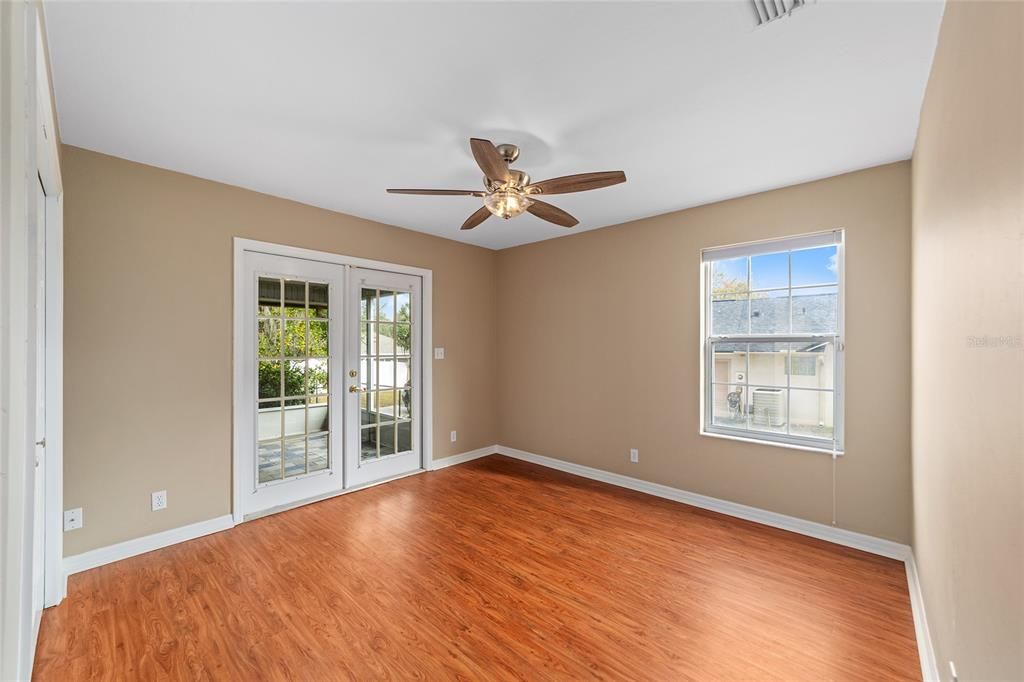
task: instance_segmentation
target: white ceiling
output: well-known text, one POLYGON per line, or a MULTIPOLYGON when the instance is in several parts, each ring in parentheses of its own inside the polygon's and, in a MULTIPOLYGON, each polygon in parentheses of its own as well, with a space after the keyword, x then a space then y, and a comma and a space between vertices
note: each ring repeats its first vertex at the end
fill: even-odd
POLYGON ((46 2, 46 8, 60 126, 65 143, 403 227, 497 249, 564 235, 567 231, 527 215, 506 222, 493 218, 471 232, 457 229, 481 199, 386 195, 385 187, 480 188, 481 180, 467 146, 470 135, 521 145, 519 167, 537 180, 576 172, 623 169, 627 184, 549 200, 579 217, 581 231, 907 158, 911 154, 942 11, 941 2, 810 0, 807 8, 758 29, 749 2, 661 3, 495 3, 183 3, 46 2))

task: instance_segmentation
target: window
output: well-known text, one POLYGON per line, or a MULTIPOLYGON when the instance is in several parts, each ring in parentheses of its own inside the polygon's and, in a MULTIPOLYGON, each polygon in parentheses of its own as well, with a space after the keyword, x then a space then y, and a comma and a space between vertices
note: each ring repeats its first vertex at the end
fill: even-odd
POLYGON ((843 258, 842 231, 831 232, 711 249, 702 251, 705 304, 703 432, 820 449, 828 452, 842 450, 842 284, 843 258))

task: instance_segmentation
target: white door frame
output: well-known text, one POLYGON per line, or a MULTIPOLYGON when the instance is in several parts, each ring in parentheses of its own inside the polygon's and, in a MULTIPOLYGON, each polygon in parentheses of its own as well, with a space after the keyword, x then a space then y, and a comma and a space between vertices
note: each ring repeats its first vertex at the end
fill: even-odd
POLYGON ((0 147, 4 148, 5 164, 0 176, 0 307, 4 325, 0 341, 0 359, 5 367, 0 388, 6 414, 0 433, 0 519, 4 525, 0 545, 0 679, 22 679, 31 676, 38 623, 33 617, 33 577, 43 574, 45 606, 59 602, 64 593, 61 525, 53 525, 61 515, 61 350, 62 185, 49 77, 38 3, 25 2, 0 3, 0 66, 5 86, 0 96, 0 147), (44 230, 45 256, 54 266, 47 272, 43 324, 52 338, 44 349, 47 423, 46 474, 42 485, 46 498, 43 512, 44 566, 34 565, 35 516, 36 394, 37 264, 40 256, 37 238, 39 228, 44 230), (47 222, 40 226, 37 215, 38 182, 44 188, 47 222))
MULTIPOLYGON (((422 280, 422 314, 420 348, 423 359, 422 367, 421 448, 421 471, 427 470, 432 460, 432 341, 432 271, 427 269, 260 241, 237 237, 233 239, 234 259, 233 326, 233 414, 246 400, 245 378, 249 369, 236 366, 238 359, 244 356, 245 346, 249 341, 245 323, 245 292, 249 284, 245 274, 244 253, 251 252, 310 260, 340 265, 380 270, 419 276, 422 280)), ((245 521, 241 502, 244 494, 246 482, 239 473, 245 471, 241 458, 253 456, 242 446, 238 424, 233 424, 232 434, 233 464, 233 486, 232 513, 234 524, 245 521)), ((343 494, 354 489, 345 489, 336 494, 343 494)))

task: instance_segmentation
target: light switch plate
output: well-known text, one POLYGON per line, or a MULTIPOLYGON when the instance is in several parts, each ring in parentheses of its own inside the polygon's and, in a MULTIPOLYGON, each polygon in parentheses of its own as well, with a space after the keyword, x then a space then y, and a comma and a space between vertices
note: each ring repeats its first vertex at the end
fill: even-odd
POLYGON ((450 441, 452 442, 456 442, 457 440, 457 431, 453 430, 450 433, 450 441))
POLYGON ((630 462, 634 463, 638 463, 638 449, 632 448, 630 451, 630 462))
POLYGON ((445 359, 445 347, 436 347, 434 350, 434 360, 441 360, 445 359))

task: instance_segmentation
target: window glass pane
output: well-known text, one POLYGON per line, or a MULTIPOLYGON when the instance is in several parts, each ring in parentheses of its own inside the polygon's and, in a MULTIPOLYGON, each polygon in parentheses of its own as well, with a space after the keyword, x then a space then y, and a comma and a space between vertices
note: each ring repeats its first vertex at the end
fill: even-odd
POLYGON ((389 424, 382 424, 379 428, 379 449, 381 457, 395 454, 396 442, 395 443, 396 433, 396 427, 394 423, 389 424))
POLYGON ((410 386, 402 389, 398 392, 399 404, 399 417, 407 419, 412 418, 412 390, 410 386))
POLYGON ((721 294, 715 296, 711 302, 711 335, 746 334, 749 330, 749 302, 746 294, 721 294))
POLYGON ((298 438, 284 440, 284 456, 285 476, 287 477, 306 473, 306 465, 305 438, 298 438))
POLYGON ((273 439, 281 437, 282 429, 282 417, 281 404, 278 400, 265 403, 261 403, 257 410, 257 435, 259 440, 273 439))
POLYGON ((265 483, 271 481, 282 479, 281 462, 281 440, 275 440, 268 442, 259 444, 258 451, 258 479, 260 483, 265 483))
POLYGON ((792 286, 797 286, 838 283, 838 245, 832 245, 825 247, 793 251, 791 255, 792 281, 792 286))
POLYGON ((395 361, 391 358, 381 357, 378 362, 378 387, 386 389, 394 387, 395 361))
POLYGON ((412 385, 411 362, 411 358, 400 358, 395 361, 395 386, 400 388, 412 385))
POLYGON ((307 370, 307 389, 309 393, 314 395, 325 394, 328 392, 328 361, 325 359, 312 359, 308 361, 307 370))
POLYGON ((730 383, 726 384, 714 384, 713 389, 713 424, 737 428, 748 428, 749 411, 747 398, 750 393, 745 385, 730 383))
POLYGON ((305 374, 305 361, 301 360, 290 360, 284 362, 284 386, 285 396, 302 396, 306 393, 305 374))
POLYGON ((377 426, 366 427, 361 429, 361 449, 360 456, 363 461, 377 457, 377 426))
POLYGON ((742 383, 746 382, 747 364, 747 343, 725 343, 715 342, 712 349, 713 357, 712 381, 720 383, 742 383))
POLYGON ((787 428, 787 390, 782 388, 768 388, 750 387, 749 421, 751 430, 785 433, 787 428))
POLYGON ((258 283, 258 315, 263 316, 280 316, 281 312, 281 283, 279 279, 259 278, 258 283))
POLYGON ((260 361, 258 364, 258 399, 281 397, 281 361, 260 361))
POLYGON ((292 400, 285 401, 284 414, 284 432, 285 436, 302 435, 306 434, 306 399, 292 400))
POLYGON ((377 319, 376 289, 361 289, 360 317, 364 321, 373 321, 377 319))
POLYGON ((785 387, 787 382, 786 367, 789 343, 750 343, 749 348, 749 361, 747 383, 753 385, 774 386, 785 387))
POLYGON ((364 322, 360 324, 360 354, 364 356, 373 354, 376 347, 375 335, 376 333, 375 324, 364 322))
POLYGON ((831 286, 793 290, 793 332, 798 333, 836 333, 838 325, 838 286, 831 286))
POLYGON ((397 437, 398 441, 397 448, 398 452, 406 452, 412 450, 412 424, 408 421, 399 422, 397 426, 397 437))
POLYGON ((309 323, 309 347, 308 352, 311 357, 327 357, 329 349, 329 337, 328 322, 319 320, 314 320, 309 323))
POLYGON ((257 324, 258 326, 257 331, 258 353, 260 357, 279 357, 281 354, 281 320, 277 319, 260 319, 257 324))
POLYGON ((329 289, 327 284, 310 283, 308 292, 309 300, 309 314, 311 317, 324 318, 328 317, 329 299, 329 289))
POLYGON ((752 293, 750 303, 750 330, 752 334, 783 334, 790 332, 789 312, 790 300, 788 290, 752 293))
POLYGON ((386 391, 379 391, 377 395, 378 403, 378 410, 380 421, 390 421, 394 419, 396 415, 396 403, 397 401, 396 392, 391 389, 386 391))
POLYGON ((305 356, 306 352, 306 322, 301 320, 287 320, 285 324, 283 350, 283 354, 288 357, 305 356))
POLYGON ((412 322, 411 300, 411 296, 409 292, 396 292, 396 320, 400 322, 412 322))
POLYGON ((833 417, 834 395, 832 391, 817 391, 790 389, 790 434, 821 438, 832 440, 833 436, 833 417))
POLYGON ((377 354, 384 356, 394 355, 395 351, 395 342, 394 338, 395 330, 395 325, 392 323, 381 323, 377 325, 378 327, 378 339, 377 354))
POLYGON ((381 290, 379 293, 379 320, 390 322, 394 322, 395 304, 394 292, 381 290))
POLYGON ((312 472, 322 470, 328 468, 329 462, 329 442, 327 433, 309 437, 307 442, 308 462, 308 471, 312 472))
POLYGON ((789 252, 783 252, 754 256, 750 258, 751 276, 751 290, 789 288, 789 252))
POLYGON ((290 281, 286 281, 284 288, 284 302, 285 306, 284 311, 286 317, 305 317, 306 313, 306 282, 290 281))
POLYGON ((315 433, 329 430, 329 408, 326 402, 311 403, 308 405, 307 418, 307 433, 315 433))
POLYGON ((791 356, 789 360, 789 379, 791 388, 813 388, 830 389, 834 388, 835 362, 833 342, 816 340, 791 344, 791 356))
POLYGON ((728 294, 743 293, 748 290, 747 280, 748 258, 742 257, 733 259, 714 261, 712 265, 712 294, 728 294))
POLYGON ((373 392, 364 392, 360 394, 361 425, 371 425, 377 423, 376 400, 376 394, 373 392))
POLYGON ((398 355, 411 355, 412 331, 411 324, 395 324, 395 350, 398 355))

